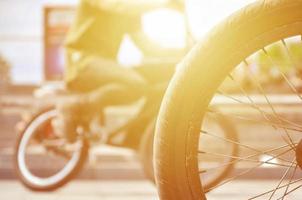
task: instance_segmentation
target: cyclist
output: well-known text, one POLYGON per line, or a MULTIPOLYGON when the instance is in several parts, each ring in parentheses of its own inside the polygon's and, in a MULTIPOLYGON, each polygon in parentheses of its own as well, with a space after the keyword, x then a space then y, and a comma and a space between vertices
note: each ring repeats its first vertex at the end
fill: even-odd
MULTIPOLYGON (((162 49, 161 47, 150 42, 144 34, 142 34, 140 23, 141 15, 149 10, 166 6, 178 6, 167 0, 81 0, 77 10, 76 19, 67 36, 66 45, 67 70, 65 80, 68 89, 79 93, 79 95, 74 96, 58 105, 60 113, 56 123, 57 128, 71 141, 75 140, 75 129, 79 123, 89 122, 93 116, 100 113, 106 105, 126 104, 135 100, 147 93, 150 86, 149 83, 153 81, 168 80, 174 70, 174 66, 164 66, 165 69, 157 70, 163 66, 155 66, 155 64, 146 64, 150 66, 141 70, 139 67, 131 68, 124 68, 117 63, 116 58, 123 36, 127 33, 145 54, 162 55, 168 52, 171 53, 171 49, 162 49)), ((178 54, 183 52, 174 51, 178 54)))

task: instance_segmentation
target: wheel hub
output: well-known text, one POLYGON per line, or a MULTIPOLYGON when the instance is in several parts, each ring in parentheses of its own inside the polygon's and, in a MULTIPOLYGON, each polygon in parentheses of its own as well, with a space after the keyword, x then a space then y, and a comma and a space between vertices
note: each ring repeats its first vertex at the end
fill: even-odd
POLYGON ((295 151, 296 155, 296 159, 298 166, 299 164, 300 169, 302 169, 302 139, 301 139, 296 148, 296 153, 295 151))

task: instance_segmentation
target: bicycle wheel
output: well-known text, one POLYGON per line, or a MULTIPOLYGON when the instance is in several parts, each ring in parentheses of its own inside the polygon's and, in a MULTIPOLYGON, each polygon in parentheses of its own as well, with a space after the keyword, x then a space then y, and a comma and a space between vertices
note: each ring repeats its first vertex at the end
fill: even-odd
MULTIPOLYGON (((294 118, 291 114, 286 113, 286 106, 301 101, 298 83, 291 78, 293 66, 300 63, 299 54, 301 46, 302 24, 302 0, 271 0, 269 1, 259 1, 242 9, 227 19, 210 32, 207 38, 195 46, 181 63, 169 86, 160 110, 155 139, 155 173, 161 199, 212 199, 229 194, 235 199, 284 199, 287 195, 291 199, 301 199, 301 192, 297 189, 302 187, 299 176, 301 165, 301 128, 299 118, 294 118), (235 173, 205 193, 200 176, 203 170, 199 167, 200 139, 205 135, 211 135, 219 139, 215 134, 207 132, 202 126, 204 116, 211 111, 208 109, 210 102, 214 104, 227 104, 229 110, 221 111, 217 115, 225 115, 235 119, 237 125, 242 125, 245 120, 256 124, 239 130, 240 140, 237 144, 240 148, 240 155, 236 160, 235 173), (277 86, 266 79, 275 79, 268 76, 260 77, 256 69, 263 65, 265 70, 278 75, 276 82, 277 86), (239 81, 240 73, 248 74, 249 82, 244 79, 239 81), (242 140, 251 135, 252 139, 242 140), (271 179, 262 180, 264 176, 271 179), (238 105, 246 107, 238 109, 238 105), (276 105, 281 103, 281 108, 276 105), (278 53, 281 48, 282 54, 278 53), (268 65, 264 63, 272 63, 268 65)), ((289 108, 290 112, 297 111, 298 109, 289 108)), ((214 152, 212 156, 220 156, 214 152)), ((227 143, 234 143, 230 141, 223 141, 227 143)))
POLYGON ((30 122, 26 126, 17 139, 14 157, 15 163, 15 171, 20 181, 28 188, 35 191, 52 191, 64 185, 79 172, 83 165, 88 153, 88 142, 84 139, 80 139, 73 143, 69 143, 63 138, 55 134, 52 128, 52 119, 57 116, 57 111, 52 108, 43 110, 34 116, 30 122))
MULTIPOLYGON (((224 164, 224 167, 222 167, 214 173, 203 173, 202 178, 204 191, 208 191, 212 187, 220 183, 226 177, 231 173, 235 163, 235 158, 238 157, 239 150, 238 145, 234 144, 230 145, 220 145, 217 149, 217 146, 213 146, 205 145, 213 142, 217 142, 211 137, 204 137, 200 142, 204 144, 205 148, 203 148, 203 152, 218 152, 228 155, 228 157, 217 157, 213 159, 213 157, 209 156, 205 153, 201 156, 202 164, 204 170, 215 167, 220 166, 224 164)), ((153 149, 155 126, 155 119, 149 125, 146 130, 141 140, 139 150, 139 157, 144 171, 146 176, 150 181, 155 182, 154 176, 153 159, 153 149)), ((204 125, 210 132, 214 132, 222 138, 238 142, 238 137, 235 126, 225 117, 223 116, 214 117, 210 115, 204 120, 204 125)))

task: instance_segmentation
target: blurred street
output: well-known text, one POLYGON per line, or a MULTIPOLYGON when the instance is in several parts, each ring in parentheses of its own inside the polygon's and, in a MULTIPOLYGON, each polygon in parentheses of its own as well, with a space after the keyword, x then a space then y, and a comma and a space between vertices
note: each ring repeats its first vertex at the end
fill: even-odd
MULTIPOLYGON (((0 193, 1 199, 20 200, 85 200, 136 200, 157 200, 156 189, 153 184, 145 180, 135 180, 131 181, 127 180, 80 180, 82 181, 77 180, 73 181, 66 186, 54 192, 44 193, 32 192, 22 186, 18 181, 10 180, 2 180, 0 183, 0 193)), ((253 192, 261 191, 261 187, 271 183, 268 181, 240 181, 236 184, 236 188, 232 188, 228 187, 225 189, 217 191, 208 197, 212 200, 240 200, 246 199, 246 196, 253 194, 253 192), (250 188, 251 182, 260 186, 256 188, 250 188)), ((301 199, 301 195, 300 197, 289 195, 286 199, 301 199)))
MULTIPOLYGON (((13 159, 13 149, 16 137, 16 125, 19 120, 22 112, 26 113, 27 107, 34 103, 27 95, 22 97, 23 101, 19 101, 16 94, 11 96, 3 96, 2 101, 5 109, 2 109, 1 122, 0 155, 0 195, 3 199, 22 200, 47 200, 51 199, 66 200, 77 200, 84 199, 93 200, 97 199, 116 200, 157 199, 156 187, 145 177, 137 154, 133 151, 121 148, 106 146, 97 147, 93 148, 91 152, 84 168, 79 175, 65 186, 53 192, 42 193, 40 192, 33 192, 24 187, 16 177, 14 172, 13 159), (8 105, 4 102, 14 103, 12 105, 8 105)), ((265 167, 256 170, 243 178, 236 181, 210 194, 211 199, 216 200, 246 199, 244 198, 255 193, 261 193, 262 188, 272 184, 273 188, 276 184, 276 179, 280 177, 284 169, 279 167, 265 167), (253 185, 257 185, 257 188, 249 188, 253 185)), ((246 134, 240 136, 242 140, 250 142, 253 146, 261 144, 257 136, 258 134, 262 134, 263 142, 274 146, 278 146, 279 140, 271 141, 274 133, 268 128, 263 127, 260 132, 256 126, 246 122, 236 126, 240 132, 245 132, 246 134), (248 131, 245 127, 249 127, 248 131)), ((42 167, 37 161, 36 170, 43 172, 50 170, 51 166, 42 167)), ((297 113, 291 112, 290 116, 294 121, 299 118, 300 114, 297 110, 297 113)), ((241 169, 237 169, 237 173, 246 170, 251 165, 242 165, 241 169)), ((288 196, 288 199, 297 198, 297 196, 294 197, 288 196)), ((301 176, 300 170, 297 176, 301 176)))
POLYGON ((157 199, 155 187, 149 182, 145 180, 137 180, 133 181, 121 180, 109 180, 105 181, 99 180, 84 180, 78 181, 80 180, 73 181, 65 187, 54 192, 46 193, 38 193, 32 192, 23 187, 18 181, 6 180, 4 181, 0 181, 0 193, 1 199, 22 200, 78 200, 95 200, 99 199, 106 200, 152 200, 157 199))

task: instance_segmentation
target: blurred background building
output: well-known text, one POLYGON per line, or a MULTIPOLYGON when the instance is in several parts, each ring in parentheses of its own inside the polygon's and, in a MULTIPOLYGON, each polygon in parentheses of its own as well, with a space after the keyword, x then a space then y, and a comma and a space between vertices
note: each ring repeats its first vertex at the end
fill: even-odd
MULTIPOLYGON (((59 7, 73 7, 77 5, 78 0, 29 0, 25 1, 19 0, 2 0, 0 3, 0 53, 5 60, 10 63, 11 69, 11 79, 13 84, 40 84, 45 80, 44 61, 45 28, 44 13, 46 7, 58 8, 59 7)), ((210 1, 188 0, 187 5, 192 31, 196 38, 199 38, 212 26, 237 9, 252 1, 250 0, 230 0, 226 1, 214 0, 210 1)), ((181 19, 174 13, 170 13, 157 12, 148 14, 144 18, 143 22, 145 31, 152 37, 160 41, 167 41, 168 45, 173 45, 179 48, 183 43, 183 29, 181 19), (158 22, 158 18, 163 19, 158 22)), ((57 27, 61 25, 70 22, 72 13, 67 10, 62 13, 58 12, 49 17, 49 23, 57 27)), ((140 55, 136 51, 135 55, 120 56, 122 61, 125 63, 138 62, 140 55)), ((54 64, 63 64, 62 57, 56 57, 57 61, 53 61, 54 64)), ((126 48, 131 48, 131 45, 128 44, 126 39, 126 48)), ((56 51, 62 51, 60 48, 56 51)))

